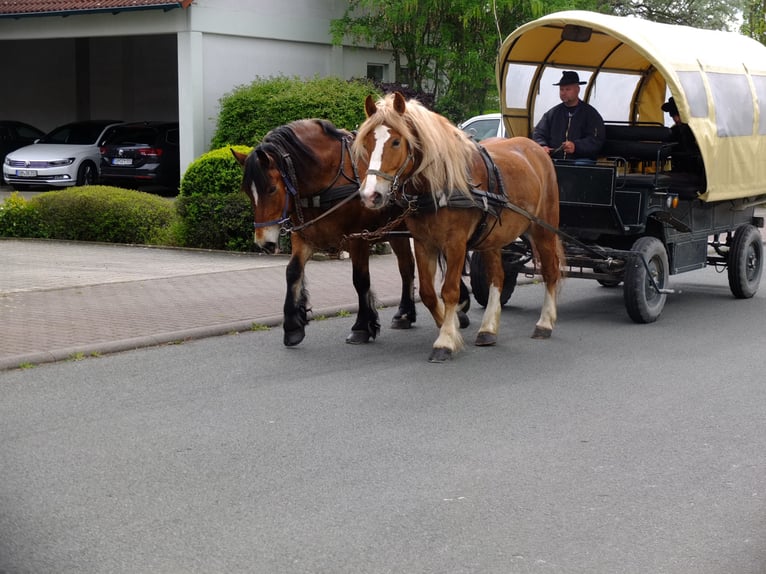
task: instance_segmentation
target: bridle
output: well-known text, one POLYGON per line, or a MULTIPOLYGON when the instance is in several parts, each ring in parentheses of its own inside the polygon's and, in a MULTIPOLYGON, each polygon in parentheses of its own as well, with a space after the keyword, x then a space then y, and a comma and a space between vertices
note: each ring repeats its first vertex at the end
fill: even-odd
MULTIPOLYGON (((331 213, 349 201, 355 194, 351 193, 341 201, 314 219, 306 222, 303 213, 303 205, 297 187, 297 178, 292 158, 290 154, 286 152, 281 154, 282 161, 278 171, 284 183, 286 191, 282 213, 280 218, 264 222, 254 222, 255 229, 277 225, 281 227, 280 235, 285 235, 289 233, 299 231, 313 224, 331 213), (291 225, 290 204, 291 197, 299 224, 295 226, 291 225)), ((347 180, 358 190, 360 183, 357 166, 349 147, 350 137, 343 137, 341 141, 341 150, 338 171, 330 184, 313 196, 312 207, 319 207, 322 195, 333 189, 341 176, 347 180), (344 157, 349 156, 353 173, 353 178, 346 174, 344 168, 344 157)), ((308 198, 306 198, 306 207, 308 207, 308 198)))

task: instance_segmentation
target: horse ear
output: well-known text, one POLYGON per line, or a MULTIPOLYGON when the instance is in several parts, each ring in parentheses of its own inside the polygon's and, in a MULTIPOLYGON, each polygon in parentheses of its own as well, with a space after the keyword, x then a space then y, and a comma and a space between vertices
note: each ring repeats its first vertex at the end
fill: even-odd
POLYGON ((366 116, 369 117, 375 114, 377 110, 376 104, 371 94, 368 94, 365 101, 365 108, 366 116))
POLYGON ((270 156, 261 150, 256 148, 255 151, 257 158, 263 169, 268 169, 271 165, 272 161, 270 156))
POLYGON ((241 167, 244 167, 247 156, 247 154, 245 154, 238 152, 232 148, 230 148, 230 150, 234 157, 241 167))
POLYGON ((405 112, 406 102, 405 104, 405 99, 401 92, 396 91, 394 95, 394 109, 397 113, 402 114, 405 112))

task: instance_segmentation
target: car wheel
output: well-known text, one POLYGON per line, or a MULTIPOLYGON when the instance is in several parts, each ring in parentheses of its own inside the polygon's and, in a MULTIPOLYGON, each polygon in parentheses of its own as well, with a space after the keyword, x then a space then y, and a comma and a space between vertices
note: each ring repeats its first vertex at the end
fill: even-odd
POLYGON ((96 184, 97 173, 94 165, 90 162, 85 162, 79 167, 78 171, 76 183, 79 186, 93 185, 96 184))

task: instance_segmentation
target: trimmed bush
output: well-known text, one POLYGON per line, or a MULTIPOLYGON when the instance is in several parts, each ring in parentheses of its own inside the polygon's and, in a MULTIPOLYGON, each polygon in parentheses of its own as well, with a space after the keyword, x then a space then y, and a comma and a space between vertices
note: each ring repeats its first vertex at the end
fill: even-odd
POLYGON ((41 194, 27 201, 15 195, 7 200, 0 215, 0 233, 7 236, 136 244, 168 244, 171 240, 172 228, 177 217, 172 200, 137 191, 105 186, 83 186, 41 194))
POLYGON ((214 148, 232 144, 255 146, 272 129, 298 119, 317 118, 329 120, 339 127, 353 130, 365 119, 364 102, 367 95, 380 93, 371 81, 365 79, 348 81, 333 77, 307 79, 281 77, 257 78, 250 84, 238 87, 221 98, 216 131, 211 143, 214 148))
POLYGON ((15 192, 0 205, 0 236, 7 237, 28 237, 37 238, 46 237, 44 227, 37 209, 29 204, 18 192, 15 192))
MULTIPOLYGON (((253 240, 253 214, 249 198, 240 190, 242 178, 242 169, 231 154, 231 148, 228 146, 205 153, 189 165, 181 182, 180 191, 176 204, 180 218, 179 235, 180 242, 183 246, 222 250, 253 251, 255 247, 253 240)), ((245 146, 230 146, 241 153, 249 153, 252 148, 245 146)))

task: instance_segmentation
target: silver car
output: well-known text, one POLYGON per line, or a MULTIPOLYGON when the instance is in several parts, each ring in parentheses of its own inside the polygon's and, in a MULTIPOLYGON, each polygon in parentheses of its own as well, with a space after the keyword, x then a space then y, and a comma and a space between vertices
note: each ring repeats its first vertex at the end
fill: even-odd
POLYGON ((460 124, 458 127, 467 133, 474 139, 478 141, 491 137, 505 137, 505 126, 502 120, 501 113, 490 113, 473 117, 460 124))
POLYGON ((3 162, 3 178, 8 185, 17 190, 27 189, 31 187, 58 188, 79 185, 91 185, 99 182, 100 153, 99 148, 106 130, 113 125, 122 123, 118 120, 89 120, 67 124, 56 128, 31 145, 26 146, 8 154, 3 162))

